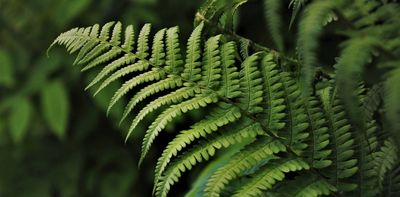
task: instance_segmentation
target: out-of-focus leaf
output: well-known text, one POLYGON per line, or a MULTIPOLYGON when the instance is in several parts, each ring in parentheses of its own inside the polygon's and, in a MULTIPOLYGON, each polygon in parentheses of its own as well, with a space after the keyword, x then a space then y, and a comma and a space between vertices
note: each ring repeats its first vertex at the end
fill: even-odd
POLYGON ((46 121, 49 126, 57 137, 61 139, 65 136, 65 133, 68 121, 69 113, 69 104, 67 92, 64 86, 60 81, 56 81, 48 84, 42 89, 41 96, 41 104, 43 113, 46 121))
POLYGON ((26 98, 17 98, 19 99, 15 99, 11 107, 11 112, 9 118, 9 126, 10 134, 15 143, 19 143, 23 138, 28 130, 29 124, 32 114, 33 109, 28 99, 26 98))
POLYGON ((9 56, 9 52, 8 54, 7 51, 0 49, 0 86, 11 87, 13 86, 15 82, 14 75, 14 71, 13 69, 11 60, 9 56))

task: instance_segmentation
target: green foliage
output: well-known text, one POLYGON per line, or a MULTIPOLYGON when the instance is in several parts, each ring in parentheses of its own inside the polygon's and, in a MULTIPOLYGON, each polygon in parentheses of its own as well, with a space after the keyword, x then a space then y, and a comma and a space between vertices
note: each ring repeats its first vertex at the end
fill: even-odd
POLYGON ((62 83, 56 81, 56 82, 51 83, 44 87, 41 94, 42 108, 45 118, 49 126, 53 131, 55 135, 62 139, 65 135, 67 123, 68 123, 69 111, 69 105, 68 100, 67 93, 62 83))
MULTIPOLYGON (((143 139, 141 156, 139 160, 141 164, 160 134, 179 117, 187 118, 190 111, 205 109, 207 116, 192 121, 191 126, 177 130, 156 163, 153 194, 163 197, 168 195, 173 185, 181 179, 184 172, 192 171, 195 166, 216 156, 227 160, 212 165, 199 183, 201 190, 196 192, 205 196, 261 196, 266 193, 275 196, 320 196, 324 195, 377 196, 383 193, 394 196, 398 189, 398 146, 395 142, 398 138, 398 92, 394 84, 398 83, 398 28, 398 4, 356 0, 346 3, 342 1, 310 1, 306 6, 304 1, 290 1, 294 11, 289 26, 293 25, 295 16, 304 8, 299 20, 297 45, 288 49, 289 54, 296 50, 299 54, 299 60, 277 52, 231 32, 231 14, 247 1, 229 2, 212 0, 206 2, 196 15, 195 26, 187 42, 185 55, 179 44, 178 27, 162 29, 153 34, 149 24, 144 24, 136 39, 131 25, 123 29, 120 22, 114 22, 82 28, 74 28, 58 36, 52 45, 64 45, 70 53, 78 53, 75 63, 81 65, 84 71, 103 66, 87 88, 98 86, 95 95, 117 80, 123 80, 122 84, 111 99, 109 109, 125 96, 130 97, 121 120, 126 120, 132 112, 136 115, 131 122, 126 139, 143 124, 150 123, 143 139), (320 40, 329 26, 337 25, 336 20, 346 24, 338 33, 345 36, 345 41, 338 41, 342 49, 338 56, 332 55, 337 61, 319 61, 320 40), (378 69, 386 68, 384 72, 388 79, 369 81, 361 77, 367 64, 373 64, 378 69), (376 89, 370 84, 378 84, 384 81, 384 113, 379 105, 368 98, 376 89), (230 152, 243 144, 247 144, 235 153, 230 152), (206 35, 207 30, 221 33, 206 35), (326 71, 325 67, 335 70, 335 74, 326 71), (294 66, 301 66, 299 73, 294 66), (320 63, 333 63, 326 66, 320 63), (233 155, 227 158, 225 154, 233 155)), ((283 51, 283 38, 279 32, 285 23, 279 13, 282 2, 269 0, 264 3, 269 32, 278 50, 283 51)))
POLYGON ((27 98, 16 98, 11 105, 11 112, 9 118, 10 130, 12 139, 17 143, 21 142, 21 141, 25 135, 28 130, 31 117, 33 114, 33 110, 31 104, 27 98))

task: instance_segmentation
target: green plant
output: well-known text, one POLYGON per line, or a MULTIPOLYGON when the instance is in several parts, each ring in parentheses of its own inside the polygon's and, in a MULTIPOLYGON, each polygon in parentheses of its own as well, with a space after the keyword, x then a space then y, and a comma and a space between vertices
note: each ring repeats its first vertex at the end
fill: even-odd
POLYGON ((127 119, 132 112, 137 115, 132 120, 127 139, 139 124, 145 124, 146 115, 157 114, 145 133, 139 165, 143 160, 156 138, 172 121, 188 112, 202 108, 207 109, 208 115, 175 135, 159 158, 155 169, 154 192, 156 196, 166 196, 185 171, 189 171, 197 164, 216 156, 222 158, 213 161, 188 195, 213 196, 261 196, 265 194, 275 196, 315 196, 326 195, 373 196, 384 194, 395 197, 400 190, 399 160, 397 151, 399 139, 399 91, 394 84, 399 83, 398 77, 400 45, 398 41, 399 31, 399 6, 396 2, 368 1, 292 1, 294 12, 289 25, 284 22, 279 12, 283 1, 265 0, 266 17, 272 40, 278 51, 263 46, 232 32, 235 27, 234 19, 240 6, 246 4, 246 0, 226 1, 208 0, 196 15, 195 22, 196 26, 187 42, 185 55, 180 52, 185 48, 180 46, 177 27, 159 30, 150 38, 150 23, 143 26, 136 41, 133 26, 128 26, 124 31, 120 22, 110 22, 101 27, 97 25, 84 28, 75 28, 60 35, 53 44, 65 45, 70 53, 78 52, 75 63, 84 66, 82 70, 87 70, 104 65, 87 88, 97 87, 96 94, 113 82, 119 80, 125 81, 111 99, 108 111, 123 97, 136 90, 127 104, 121 121, 127 119), (329 66, 330 59, 318 64, 319 38, 330 25, 340 30, 332 32, 347 36, 338 41, 344 48, 337 57, 338 61, 329 66), (280 30, 283 26, 293 26, 295 16, 303 10, 299 20, 297 45, 286 47, 280 30), (389 66, 379 77, 390 76, 386 79, 372 81, 361 76, 366 64, 378 69, 389 66), (210 32, 220 32, 204 39, 204 29, 210 32), (384 84, 386 92, 380 93, 380 83, 384 84), (381 106, 380 94, 383 94, 384 113, 381 106), (299 53, 298 59, 291 57, 292 53, 299 53))

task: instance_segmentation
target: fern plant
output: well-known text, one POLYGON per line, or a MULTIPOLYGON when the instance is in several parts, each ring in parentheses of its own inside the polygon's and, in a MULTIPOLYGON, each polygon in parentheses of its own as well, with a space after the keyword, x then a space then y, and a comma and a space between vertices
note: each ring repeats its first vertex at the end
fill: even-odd
MULTIPOLYGON (((144 136, 139 164, 144 160, 156 138, 173 120, 186 114, 190 111, 202 108, 207 109, 208 115, 187 128, 178 131, 162 152, 156 164, 153 191, 156 196, 167 196, 171 188, 181 177, 184 172, 189 171, 198 163, 207 161, 214 157, 225 158, 209 163, 215 166, 198 186, 203 189, 190 195, 211 196, 319 196, 323 195, 374 196, 381 194, 396 195, 400 191, 397 145, 392 135, 376 116, 380 101, 371 100, 377 89, 367 87, 361 79, 354 81, 347 99, 343 81, 349 80, 347 71, 342 72, 343 66, 362 64, 357 58, 365 58, 364 51, 370 43, 355 41, 346 48, 337 65, 337 74, 314 80, 316 42, 309 43, 311 36, 315 37, 321 30, 321 26, 311 27, 314 22, 318 24, 334 13, 337 5, 332 1, 312 1, 301 18, 299 30, 300 61, 283 54, 283 37, 277 35, 282 23, 274 21, 277 15, 278 1, 266 0, 265 5, 267 12, 266 17, 270 19, 272 37, 281 53, 248 40, 248 46, 255 48, 254 52, 243 49, 241 42, 246 39, 228 31, 205 38, 204 28, 224 30, 219 24, 224 13, 220 10, 236 9, 247 1, 237 1, 227 4, 209 0, 196 15, 196 26, 188 40, 184 55, 179 40, 179 28, 175 27, 159 30, 153 36, 150 23, 143 26, 136 39, 132 25, 123 29, 120 22, 110 22, 101 27, 97 25, 84 28, 75 28, 60 35, 53 43, 64 45, 70 53, 78 53, 75 64, 82 65, 84 71, 103 66, 87 88, 97 88, 96 93, 100 92, 110 84, 123 79, 123 83, 110 100, 109 110, 123 97, 136 90, 127 105, 121 121, 127 120, 134 111, 136 116, 131 120, 127 137, 154 112, 158 116, 151 121, 144 136), (303 70, 300 74, 289 69, 291 64, 300 64, 303 70), (237 152, 228 158, 223 156, 229 153, 223 149, 237 152), (354 119, 355 112, 360 112, 361 120, 354 119), (244 57, 242 51, 250 53, 244 57)), ((295 16, 306 1, 292 1, 295 16)), ((385 105, 400 105, 391 97, 385 105)), ((358 6, 358 0, 350 5, 358 6)), ((395 116, 388 120, 396 122, 395 116)), ((233 17, 225 17, 228 21, 233 17)))

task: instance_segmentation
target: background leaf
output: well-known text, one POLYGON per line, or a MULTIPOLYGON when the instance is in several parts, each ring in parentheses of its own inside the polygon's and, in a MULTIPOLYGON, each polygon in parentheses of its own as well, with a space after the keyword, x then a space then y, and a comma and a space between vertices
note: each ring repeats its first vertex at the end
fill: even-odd
POLYGON ((48 125, 52 130, 56 136, 62 139, 65 135, 65 133, 68 121, 69 113, 69 104, 66 90, 63 84, 59 81, 55 81, 48 84, 43 88, 41 94, 41 98, 42 110, 46 121, 48 125))
POLYGON ((9 128, 11 133, 10 134, 15 143, 19 143, 23 139, 26 134, 28 130, 29 123, 32 116, 32 107, 28 99, 26 98, 17 98, 19 99, 15 99, 11 107, 11 113, 9 117, 9 128))
POLYGON ((9 58, 10 56, 5 50, 1 49, 0 50, 0 86, 3 85, 6 87, 11 87, 13 86, 15 82, 14 75, 14 71, 12 65, 11 59, 9 58))

